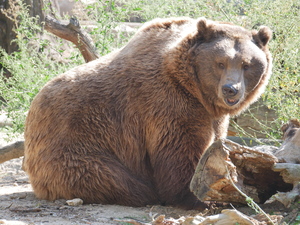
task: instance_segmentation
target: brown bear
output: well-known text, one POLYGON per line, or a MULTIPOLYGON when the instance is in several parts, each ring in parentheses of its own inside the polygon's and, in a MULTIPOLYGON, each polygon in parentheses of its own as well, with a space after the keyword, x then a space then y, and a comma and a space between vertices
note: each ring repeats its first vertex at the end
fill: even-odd
POLYGON ((173 18, 171 19, 157 19, 143 25, 126 46, 102 58, 77 67, 59 76, 47 83, 33 101, 25 125, 25 152, 24 167, 28 174, 35 193, 38 198, 52 200, 62 198, 66 199, 81 198, 86 203, 117 204, 131 206, 143 206, 149 204, 175 205, 192 207, 197 203, 197 199, 188 188, 198 161, 203 153, 215 139, 226 137, 229 115, 235 115, 244 110, 261 95, 270 77, 272 60, 267 45, 272 35, 269 28, 263 26, 257 31, 249 31, 241 27, 227 23, 210 21, 202 18, 196 20, 188 18, 173 18))

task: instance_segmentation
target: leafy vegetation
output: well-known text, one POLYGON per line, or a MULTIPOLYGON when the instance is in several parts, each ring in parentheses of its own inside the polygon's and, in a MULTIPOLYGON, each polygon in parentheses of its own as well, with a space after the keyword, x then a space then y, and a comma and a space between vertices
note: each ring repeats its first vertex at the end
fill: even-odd
POLYGON ((29 16, 27 7, 23 3, 13 4, 13 0, 10 9, 4 12, 7 16, 14 15, 14 12, 18 12, 17 16, 9 18, 15 22, 16 39, 12 41, 17 43, 19 49, 11 54, 7 54, 4 49, 0 49, 0 62, 1 68, 0 75, 3 79, 0 79, 0 85, 1 107, 2 113, 7 113, 12 122, 12 127, 8 126, 4 128, 11 132, 23 132, 25 118, 31 102, 34 97, 46 82, 53 77, 82 62, 82 61, 73 56, 69 63, 64 63, 54 60, 54 56, 60 56, 63 54, 62 43, 58 38, 54 49, 52 45, 51 47, 49 40, 42 39, 40 34, 42 29, 37 23, 37 18, 29 16))
MULTIPOLYGON (((282 123, 292 118, 300 118, 300 92, 299 88, 300 78, 299 72, 300 54, 300 15, 300 2, 293 0, 268 0, 264 1, 258 0, 227 1, 223 0, 208 1, 204 0, 162 0, 158 1, 146 0, 108 0, 106 1, 97 1, 93 4, 86 7, 85 11, 90 21, 96 22, 97 26, 89 31, 92 36, 101 55, 105 54, 124 45, 130 37, 128 34, 116 33, 112 30, 122 22, 137 20, 143 22, 159 17, 169 17, 186 16, 194 18, 203 16, 213 20, 219 20, 231 22, 245 27, 249 29, 255 29, 262 25, 269 26, 274 32, 274 37, 270 44, 270 48, 274 59, 273 75, 266 91, 263 96, 264 103, 267 107, 275 110, 277 115, 276 119, 270 122, 258 120, 266 137, 275 139, 281 136, 279 131, 282 123)), ((17 4, 12 4, 11 12, 16 15, 12 20, 18 18, 19 22, 15 21, 16 41, 20 49, 9 56, 4 50, 0 50, 0 64, 2 68, 1 73, 0 88, 2 100, 1 106, 3 112, 7 112, 13 123, 13 132, 23 132, 26 113, 33 98, 46 82, 58 74, 84 62, 77 50, 63 60, 58 60, 52 55, 64 56, 63 42, 57 38, 55 47, 45 39, 41 38, 40 33, 41 29, 38 25, 35 18, 30 17, 25 6, 14 0, 17 4), (7 71, 13 76, 5 77, 7 71), (18 11, 12 7, 19 7, 18 11)), ((241 130, 241 134, 249 136, 241 130)))

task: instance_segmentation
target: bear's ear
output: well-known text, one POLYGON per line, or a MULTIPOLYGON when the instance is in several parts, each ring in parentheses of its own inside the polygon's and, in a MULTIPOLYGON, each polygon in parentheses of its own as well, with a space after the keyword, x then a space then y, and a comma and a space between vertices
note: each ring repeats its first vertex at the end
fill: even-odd
POLYGON ((265 26, 261 26, 259 30, 256 35, 258 38, 260 42, 263 46, 266 46, 271 39, 272 37, 272 33, 271 29, 265 26))
POLYGON ((198 36, 200 36, 206 40, 208 40, 210 37, 212 33, 212 28, 213 24, 212 21, 205 19, 207 18, 202 17, 197 20, 197 24, 198 36))
POLYGON ((207 26, 207 22, 206 18, 202 17, 200 18, 198 18, 197 23, 198 32, 199 30, 200 32, 206 30, 207 26))

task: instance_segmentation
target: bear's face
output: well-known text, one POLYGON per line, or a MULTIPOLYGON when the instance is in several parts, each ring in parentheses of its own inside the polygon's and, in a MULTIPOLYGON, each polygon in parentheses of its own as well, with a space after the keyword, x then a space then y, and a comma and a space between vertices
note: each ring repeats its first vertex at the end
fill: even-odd
POLYGON ((198 25, 199 32, 201 36, 202 41, 196 45, 193 50, 193 54, 197 63, 195 67, 197 76, 200 84, 200 89, 205 98, 217 106, 228 110, 238 108, 246 98, 248 94, 258 86, 263 76, 267 74, 270 66, 266 55, 265 48, 271 36, 271 31, 267 28, 262 28, 257 32, 250 32, 240 27, 227 24, 214 24, 209 26, 206 21, 205 25, 198 25))
POLYGON ((238 107, 239 103, 242 102, 246 95, 257 86, 262 76, 266 71, 268 65, 265 54, 249 39, 234 40, 227 38, 219 38, 211 42, 203 44, 199 49, 197 54, 200 62, 206 62, 198 66, 198 73, 201 77, 199 79, 210 86, 209 89, 214 91, 211 93, 217 93, 215 101, 215 104, 225 108, 238 107), (203 73, 206 76, 202 76, 203 73))

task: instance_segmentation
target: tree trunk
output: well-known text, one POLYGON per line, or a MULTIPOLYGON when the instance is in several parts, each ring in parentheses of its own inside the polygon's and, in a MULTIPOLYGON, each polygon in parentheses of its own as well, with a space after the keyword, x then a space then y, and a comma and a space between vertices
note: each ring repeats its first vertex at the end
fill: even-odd
POLYGON ((4 0, 0 0, 0 9, 1 7, 0 16, 0 46, 9 54, 17 49, 16 43, 11 43, 11 40, 15 39, 16 35, 14 31, 13 32, 14 22, 8 18, 7 17, 3 12, 3 10, 5 10, 9 8, 9 1, 4 0))
POLYGON ((44 20, 45 16, 43 11, 44 5, 43 0, 23 0, 29 7, 29 12, 30 16, 34 17, 38 17, 38 24, 41 24, 44 20))
MULTIPOLYGON (((1 8, 0 15, 0 46, 9 54, 10 54, 18 49, 18 48, 15 42, 11 42, 16 38, 16 34, 14 30, 15 28, 15 21, 14 21, 7 17, 7 16, 4 12, 4 11, 9 10, 10 7, 14 7, 18 2, 17 0, 0 0, 0 10, 1 8)), ((23 3, 26 4, 29 8, 29 12, 30 16, 37 17, 40 19, 38 21, 40 25, 44 19, 44 14, 42 10, 44 6, 43 5, 43 0, 23 0, 23 3)), ((9 15, 13 17, 15 15, 9 15)))

